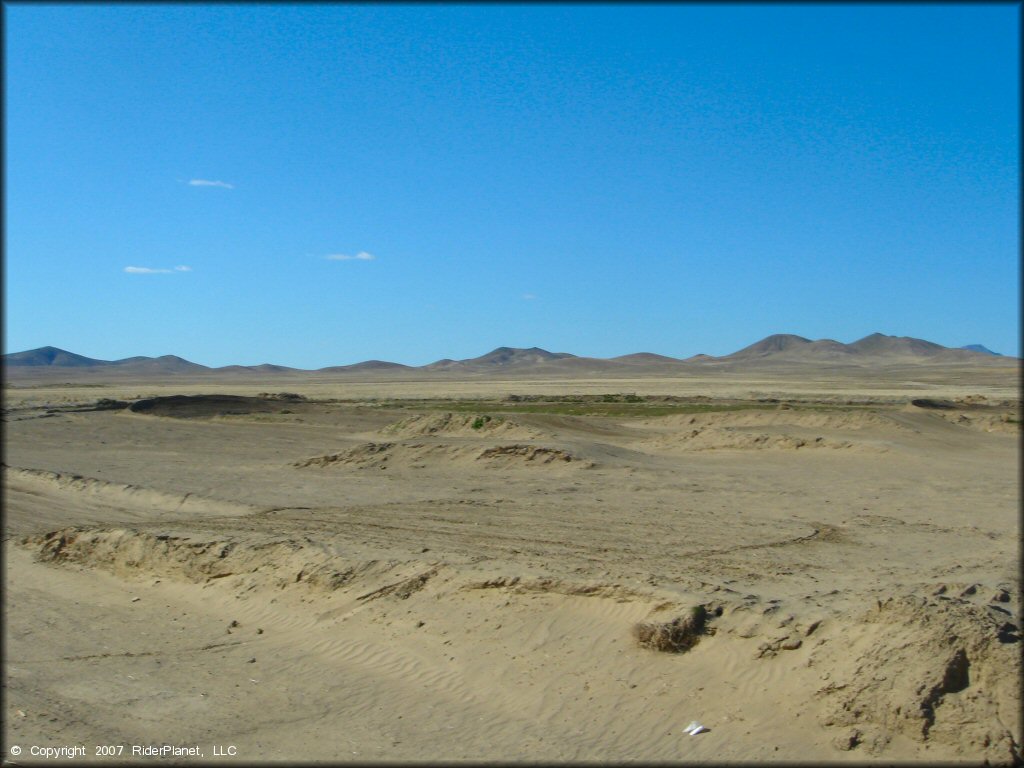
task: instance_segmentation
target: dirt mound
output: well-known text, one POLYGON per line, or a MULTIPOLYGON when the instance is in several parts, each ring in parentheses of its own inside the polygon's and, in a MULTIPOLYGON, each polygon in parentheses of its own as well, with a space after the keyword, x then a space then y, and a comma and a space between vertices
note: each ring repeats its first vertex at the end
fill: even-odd
POLYGON ((1010 434, 1018 434, 1021 428, 1020 417, 1019 413, 1009 412, 996 413, 986 412, 938 411, 939 415, 956 425, 985 432, 991 432, 1010 434))
POLYGON ((821 448, 883 452, 889 450, 885 441, 873 437, 893 438, 906 433, 907 428, 896 419, 878 412, 861 410, 801 410, 782 406, 771 410, 746 410, 686 415, 681 414, 646 420, 639 426, 656 434, 639 442, 640 447, 674 450, 752 450, 769 449, 788 450, 821 448), (866 432, 874 433, 869 441, 860 437, 866 432))
POLYGON ((1004 723, 1012 723, 1018 715, 1015 694, 1020 683, 1021 665, 1018 628, 992 609, 962 601, 919 597, 890 598, 866 613, 844 638, 843 648, 832 651, 847 660, 833 669, 844 670, 815 694, 826 701, 823 725, 845 727, 841 749, 852 749, 863 743, 871 753, 882 750, 895 732, 920 741, 939 741, 995 762, 1011 762, 1021 749, 1004 723))
POLYGON ((365 464, 375 460, 379 462, 387 459, 396 443, 374 443, 370 442, 342 452, 314 457, 295 462, 291 465, 299 468, 314 467, 325 467, 340 464, 365 464))
POLYGON ((478 455, 478 460, 494 462, 512 463, 531 462, 537 464, 542 464, 580 462, 577 458, 565 451, 558 449, 533 445, 514 444, 494 447, 485 450, 478 455))
POLYGON ((472 446, 458 446, 440 443, 424 443, 368 442, 338 453, 314 457, 293 463, 293 466, 301 468, 311 467, 348 466, 359 468, 375 468, 386 469, 390 466, 400 466, 418 468, 426 466, 425 462, 448 462, 462 458, 471 458, 480 450, 472 446))
MULTIPOLYGON (((524 578, 520 576, 498 576, 488 579, 470 581, 463 585, 463 589, 472 590, 487 590, 491 589, 502 590, 518 594, 552 594, 570 596, 602 597, 621 602, 654 600, 649 592, 638 591, 616 583, 611 584, 600 582, 584 583, 549 577, 535 578, 524 578)), ((671 607, 670 604, 660 603, 664 607, 671 607)))
POLYGON ((460 414, 448 412, 415 415, 390 425, 381 430, 381 434, 408 437, 439 435, 468 436, 497 436, 515 439, 528 439, 541 436, 538 431, 501 416, 493 416, 485 414, 460 414))
POLYGON ((148 487, 119 483, 81 475, 26 468, 4 467, 4 483, 6 487, 40 496, 76 498, 75 505, 103 504, 116 509, 144 509, 148 512, 166 512, 181 515, 244 515, 254 513, 258 509, 241 503, 200 496, 192 493, 171 493, 148 487))
POLYGON ((390 467, 423 468, 432 463, 445 462, 462 462, 468 466, 480 461, 489 467, 555 465, 593 466, 591 462, 584 462, 564 450, 539 445, 523 444, 500 445, 487 448, 481 451, 478 445, 468 444, 432 443, 368 442, 342 452, 315 457, 296 462, 291 465, 299 468, 316 467, 345 466, 386 469, 390 467))
POLYGON ((230 586, 240 593, 254 589, 280 589, 295 585, 316 591, 331 591, 350 587, 358 590, 357 600, 368 601, 392 595, 400 599, 422 589, 439 570, 437 566, 425 568, 423 562, 373 561, 349 562, 327 553, 321 548, 286 539, 238 540, 232 537, 198 540, 192 537, 167 533, 158 534, 127 528, 93 528, 71 527, 36 536, 24 537, 19 544, 33 551, 41 562, 71 563, 104 570, 126 578, 162 578, 195 583, 234 579, 230 586))
MULTIPOLYGON (((131 412, 150 415, 180 418, 208 418, 218 416, 276 412, 280 410, 281 398, 254 397, 234 395, 176 395, 142 399, 133 403, 128 407, 131 412)), ((291 398, 283 398, 283 402, 298 402, 291 398)))
POLYGON ((261 392, 256 397, 266 400, 293 402, 300 402, 307 401, 307 397, 298 393, 282 392, 277 393, 261 392))
MULTIPOLYGON (((762 432, 739 428, 697 428, 686 431, 667 434, 639 442, 639 446, 657 449, 698 451, 717 450, 762 450, 766 449, 789 450, 822 448, 841 449, 864 448, 867 444, 860 444, 846 440, 839 440, 818 436, 802 436, 777 432, 762 432)), ((874 446, 874 450, 885 450, 883 445, 874 446)))
POLYGON ((901 424, 883 413, 865 410, 803 410, 782 406, 769 410, 744 410, 709 413, 672 415, 643 421, 642 426, 655 428, 752 427, 783 427, 801 429, 852 431, 875 429, 897 432, 907 429, 901 424))

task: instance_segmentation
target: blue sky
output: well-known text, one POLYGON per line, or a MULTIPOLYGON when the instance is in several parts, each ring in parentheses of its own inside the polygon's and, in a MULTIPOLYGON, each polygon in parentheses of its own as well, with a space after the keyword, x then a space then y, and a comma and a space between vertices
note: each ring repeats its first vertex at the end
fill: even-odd
POLYGON ((305 5, 11 5, 4 6, 6 131, 5 352, 52 345, 101 359, 173 353, 207 365, 274 363, 311 368, 377 358, 413 364, 480 355, 501 344, 603 357, 647 350, 669 355, 726 354, 777 331, 849 342, 876 331, 919 337, 952 346, 978 342, 1008 354, 1019 351, 1019 5, 305 5))

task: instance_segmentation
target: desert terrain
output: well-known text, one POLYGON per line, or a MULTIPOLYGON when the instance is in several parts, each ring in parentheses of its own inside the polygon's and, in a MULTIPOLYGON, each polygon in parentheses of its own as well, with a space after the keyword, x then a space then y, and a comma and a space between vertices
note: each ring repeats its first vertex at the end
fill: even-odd
POLYGON ((434 371, 125 373, 36 370, 7 375, 4 394, 5 757, 14 764, 44 763, 29 747, 83 746, 93 762, 140 762, 131 746, 197 747, 203 760, 272 761, 894 762, 1021 762, 1019 360, 999 362, 919 362, 843 368, 787 362, 666 372, 636 360, 631 373, 434 371), (96 756, 103 745, 124 748, 120 755, 96 756))

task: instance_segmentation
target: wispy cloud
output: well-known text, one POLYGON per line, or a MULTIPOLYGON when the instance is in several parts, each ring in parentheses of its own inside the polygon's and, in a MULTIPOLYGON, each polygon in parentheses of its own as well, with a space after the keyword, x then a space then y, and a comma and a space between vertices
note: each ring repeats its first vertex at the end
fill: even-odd
POLYGON ((521 298, 525 300, 535 300, 538 298, 535 294, 531 293, 524 293, 521 298))
POLYGON ((324 257, 329 260, 345 261, 352 260, 370 261, 376 258, 374 255, 364 251, 360 251, 354 255, 342 254, 330 254, 324 257))
POLYGON ((177 266, 173 269, 130 266, 126 266, 123 271, 130 274, 171 274, 175 272, 190 272, 193 268, 186 266, 177 266))
POLYGON ((189 186, 208 187, 218 187, 228 189, 235 189, 234 185, 223 181, 217 180, 196 179, 192 179, 187 182, 189 186))

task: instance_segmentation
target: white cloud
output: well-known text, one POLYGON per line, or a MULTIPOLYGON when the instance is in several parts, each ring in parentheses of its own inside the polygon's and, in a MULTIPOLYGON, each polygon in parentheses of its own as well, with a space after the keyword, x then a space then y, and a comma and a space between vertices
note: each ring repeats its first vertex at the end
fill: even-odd
POLYGON ((134 266, 126 266, 123 271, 130 274, 170 274, 176 272, 187 272, 192 271, 191 267, 183 266, 178 266, 173 269, 140 267, 134 266))
POLYGON ((361 260, 366 261, 373 260, 377 257, 367 252, 361 251, 354 255, 340 254, 330 254, 324 257, 329 260, 347 261, 348 260, 361 260))
POLYGON ((527 300, 534 300, 538 298, 535 294, 530 293, 526 293, 522 295, 522 299, 527 300))
POLYGON ((234 189, 234 185, 223 181, 217 180, 193 179, 187 182, 190 186, 213 187, 218 187, 228 189, 234 189))

